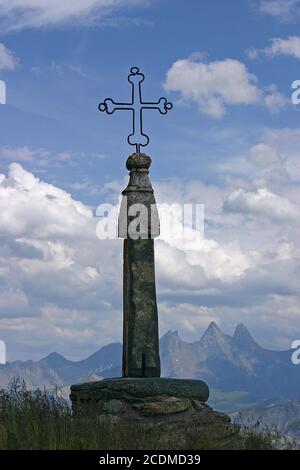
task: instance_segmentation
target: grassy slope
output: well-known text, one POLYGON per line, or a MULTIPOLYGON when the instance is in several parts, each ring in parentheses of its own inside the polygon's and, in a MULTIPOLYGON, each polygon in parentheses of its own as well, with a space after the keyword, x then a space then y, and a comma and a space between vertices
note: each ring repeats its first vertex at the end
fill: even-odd
POLYGON ((63 449, 68 450, 93 449, 104 450, 108 449, 129 450, 137 449, 144 450, 181 450, 185 449, 193 450, 216 449, 272 449, 270 436, 264 436, 250 432, 237 433, 229 442, 223 441, 217 429, 213 435, 202 433, 187 442, 179 435, 172 435, 154 430, 150 431, 134 426, 128 433, 128 428, 123 429, 118 425, 110 426, 99 423, 96 418, 74 418, 68 404, 59 396, 41 392, 34 393, 27 391, 24 385, 13 383, 8 390, 0 390, 0 449, 63 449))

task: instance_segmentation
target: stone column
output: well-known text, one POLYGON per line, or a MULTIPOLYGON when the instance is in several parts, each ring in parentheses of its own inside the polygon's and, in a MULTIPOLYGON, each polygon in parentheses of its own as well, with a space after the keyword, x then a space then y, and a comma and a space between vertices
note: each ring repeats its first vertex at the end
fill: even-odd
POLYGON ((158 317, 156 295, 154 249, 154 238, 159 235, 159 219, 153 189, 148 176, 151 161, 150 157, 142 153, 135 153, 128 158, 126 166, 130 173, 129 183, 123 194, 119 218, 119 237, 124 239, 123 293, 123 377, 160 377, 159 337, 158 328, 158 317))

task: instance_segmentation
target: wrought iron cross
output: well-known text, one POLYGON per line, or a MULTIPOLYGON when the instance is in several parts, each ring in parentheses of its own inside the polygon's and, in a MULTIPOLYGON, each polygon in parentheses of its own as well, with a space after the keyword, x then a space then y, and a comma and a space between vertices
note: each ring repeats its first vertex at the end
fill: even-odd
POLYGON ((174 107, 166 98, 162 97, 156 102, 144 102, 142 99, 142 90, 141 85, 145 78, 144 74, 140 73, 139 68, 135 67, 132 67, 128 79, 132 86, 132 98, 130 103, 117 103, 110 98, 105 99, 104 102, 99 105, 99 110, 108 114, 112 114, 117 110, 127 110, 132 111, 133 117, 133 132, 128 137, 128 143, 133 146, 136 146, 136 152, 140 154, 140 147, 144 147, 148 145, 149 141, 149 137, 143 132, 143 109, 153 109, 158 110, 162 114, 168 114, 166 113, 174 107))

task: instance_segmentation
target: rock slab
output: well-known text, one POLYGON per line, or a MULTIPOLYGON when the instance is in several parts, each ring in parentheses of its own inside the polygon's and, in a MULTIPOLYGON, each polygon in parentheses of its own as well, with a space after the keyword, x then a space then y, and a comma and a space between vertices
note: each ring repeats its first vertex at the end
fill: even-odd
POLYGON ((71 386, 71 396, 73 411, 76 415, 88 416, 89 414, 97 417, 100 422, 129 426, 136 423, 148 430, 158 427, 167 430, 172 435, 180 432, 187 438, 197 433, 217 430, 226 436, 230 436, 235 432, 235 428, 230 424, 230 418, 224 414, 216 412, 205 403, 208 399, 210 393, 207 386, 202 380, 187 380, 160 378, 117 378, 75 385, 71 386))
POLYGON ((207 385, 200 380, 187 380, 156 378, 120 378, 118 379, 107 379, 97 382, 93 382, 75 385, 71 386, 71 394, 72 406, 75 416, 85 419, 92 416, 100 426, 113 426, 117 430, 126 428, 128 434, 137 429, 148 436, 154 435, 159 437, 161 448, 170 445, 186 445, 187 449, 195 440, 210 438, 220 442, 220 447, 234 438, 237 432, 237 427, 231 424, 229 417, 212 409, 205 403, 210 395, 207 385))

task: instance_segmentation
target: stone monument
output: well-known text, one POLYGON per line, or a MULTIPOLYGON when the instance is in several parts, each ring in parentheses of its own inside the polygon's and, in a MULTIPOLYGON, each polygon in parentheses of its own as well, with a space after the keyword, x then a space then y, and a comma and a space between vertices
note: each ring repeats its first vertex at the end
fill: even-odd
POLYGON ((159 221, 152 187, 148 175, 148 170, 151 164, 151 158, 142 153, 135 153, 127 159, 127 168, 130 172, 130 178, 128 186, 123 192, 123 200, 121 206, 119 220, 119 237, 124 238, 123 275, 123 377, 160 377, 159 337, 158 330, 158 318, 156 296, 154 255, 154 237, 159 236, 159 221), (138 231, 130 232, 130 222, 136 229, 135 218, 136 211, 139 215, 138 231))
POLYGON ((133 131, 128 138, 128 143, 136 147, 135 152, 127 160, 126 166, 130 173, 129 183, 123 194, 119 217, 119 237, 124 239, 123 270, 123 377, 75 385, 71 387, 72 406, 75 413, 95 413, 104 418, 116 420, 125 423, 138 421, 147 425, 159 423, 174 426, 185 423, 191 428, 205 426, 212 422, 225 424, 229 422, 226 416, 215 412, 205 404, 209 396, 208 386, 202 380, 186 380, 167 378, 160 378, 161 373, 159 347, 158 317, 156 295, 154 248, 154 239, 159 236, 159 218, 152 186, 148 176, 152 159, 140 150, 149 143, 149 137, 143 132, 143 109, 155 109, 165 115, 173 106, 164 97, 155 102, 146 102, 142 100, 141 85, 145 78, 135 66, 128 77, 132 87, 132 98, 130 103, 116 103, 111 99, 107 99, 99 105, 99 110, 111 114, 118 110, 128 110, 132 112, 133 120, 133 131))

